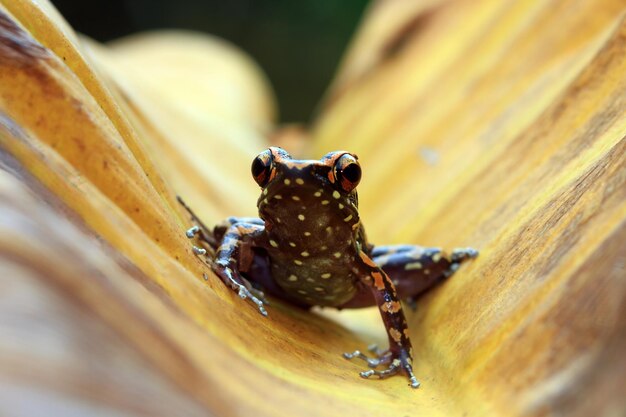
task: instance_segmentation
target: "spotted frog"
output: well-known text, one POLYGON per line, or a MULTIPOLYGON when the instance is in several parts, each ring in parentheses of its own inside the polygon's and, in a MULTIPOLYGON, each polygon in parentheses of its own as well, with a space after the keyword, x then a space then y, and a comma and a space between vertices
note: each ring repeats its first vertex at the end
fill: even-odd
POLYGON ((330 152, 319 160, 295 160, 282 148, 271 147, 258 155, 252 162, 252 176, 262 190, 257 204, 260 218, 231 218, 210 230, 189 210, 197 225, 188 230, 187 237, 201 239, 204 247, 193 247, 197 254, 206 255, 214 272, 241 297, 252 301, 263 315, 267 315, 263 291, 301 307, 324 306, 342 309, 377 305, 388 335, 389 347, 386 351, 371 347, 372 357, 358 351, 343 354, 347 359, 358 358, 365 360, 371 369, 361 372, 360 376, 384 378, 402 372, 407 375, 411 388, 420 386, 412 370, 412 348, 401 300, 414 298, 452 274, 465 259, 476 257, 477 251, 470 248, 455 249, 449 255, 437 248, 428 248, 412 245, 374 246, 367 241, 358 210, 357 186, 361 178, 361 169, 356 155, 343 151, 330 152))

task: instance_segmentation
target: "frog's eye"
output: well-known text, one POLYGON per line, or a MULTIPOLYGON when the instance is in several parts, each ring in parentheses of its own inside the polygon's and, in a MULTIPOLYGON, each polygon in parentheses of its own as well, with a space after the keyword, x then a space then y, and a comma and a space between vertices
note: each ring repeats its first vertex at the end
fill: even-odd
POLYGON ((343 154, 336 162, 333 170, 335 179, 344 191, 349 192, 356 188, 361 178, 361 168, 356 158, 352 155, 348 154, 343 154))
POLYGON ((263 187, 269 182, 273 168, 273 158, 270 150, 269 149, 259 154, 252 162, 251 170, 253 177, 259 186, 263 187))

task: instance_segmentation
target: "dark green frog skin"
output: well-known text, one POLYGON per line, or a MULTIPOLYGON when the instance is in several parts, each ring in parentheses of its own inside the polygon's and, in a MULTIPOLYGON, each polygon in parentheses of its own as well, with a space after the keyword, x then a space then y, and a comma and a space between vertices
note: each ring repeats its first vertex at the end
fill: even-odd
POLYGON ((252 176, 262 189, 258 202, 259 218, 230 218, 212 230, 207 228, 191 213, 198 224, 186 233, 191 238, 197 235, 207 248, 193 247, 197 254, 208 255, 213 271, 243 298, 247 298, 256 304, 262 314, 266 315, 264 295, 250 283, 261 286, 265 292, 302 307, 318 306, 353 308, 377 305, 389 337, 389 348, 385 350, 371 349, 376 357, 370 358, 359 351, 343 355, 349 359, 356 357, 365 360, 372 369, 361 372, 361 376, 383 378, 402 372, 406 373, 413 388, 420 386, 412 371, 412 349, 407 326, 400 300, 414 298, 452 274, 464 260, 477 256, 477 251, 470 248, 454 249, 449 256, 439 249, 410 245, 376 246, 368 243, 358 211, 357 186, 361 178, 361 170, 356 155, 343 151, 331 152, 319 160, 295 160, 282 148, 272 147, 257 155, 252 164, 252 176))

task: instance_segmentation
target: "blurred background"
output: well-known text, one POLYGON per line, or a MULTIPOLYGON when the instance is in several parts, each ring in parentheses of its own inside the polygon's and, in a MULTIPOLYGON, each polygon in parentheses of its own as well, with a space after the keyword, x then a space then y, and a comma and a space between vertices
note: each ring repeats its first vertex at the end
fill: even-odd
POLYGON ((51 0, 75 30, 101 42, 105 42, 139 31, 167 28, 187 29, 205 32, 227 39, 244 50, 256 60, 269 77, 278 99, 281 122, 308 122, 312 117, 319 102, 330 82, 352 35, 369 0, 308 0, 304 1, 282 0, 179 0, 175 1, 157 0, 51 0))

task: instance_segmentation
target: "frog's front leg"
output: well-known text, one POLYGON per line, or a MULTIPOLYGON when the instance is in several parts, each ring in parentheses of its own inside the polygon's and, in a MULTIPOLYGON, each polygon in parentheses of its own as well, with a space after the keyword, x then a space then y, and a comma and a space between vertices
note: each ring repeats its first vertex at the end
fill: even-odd
POLYGON ((254 259, 254 253, 253 248, 259 246, 259 242, 263 240, 264 236, 264 227, 260 224, 249 222, 233 222, 226 230, 222 236, 220 246, 216 249, 215 258, 211 265, 213 270, 220 278, 225 283, 238 293, 243 300, 247 298, 256 304, 261 314, 267 317, 267 311, 265 310, 263 296, 254 290, 250 284, 240 273, 247 272, 250 268, 254 259))
POLYGON ((457 248, 447 253, 438 248, 424 247, 413 245, 394 245, 390 246, 375 246, 371 253, 374 262, 378 265, 391 277, 400 299, 413 299, 442 281, 454 273, 459 267, 461 263, 478 255, 478 251, 471 248, 457 248))
POLYGON ((360 261, 355 268, 354 272, 358 274, 361 280, 371 291, 379 310, 388 335, 389 343, 389 350, 382 352, 378 352, 378 357, 374 359, 369 359, 358 351, 343 355, 348 359, 355 357, 365 359, 372 368, 382 365, 386 365, 387 369, 381 370, 372 369, 359 373, 362 377, 367 378, 374 376, 385 378, 401 371, 405 372, 409 378, 411 387, 417 388, 419 383, 413 373, 412 366, 412 348, 408 333, 407 323, 395 288, 389 276, 364 252, 359 252, 360 261))

